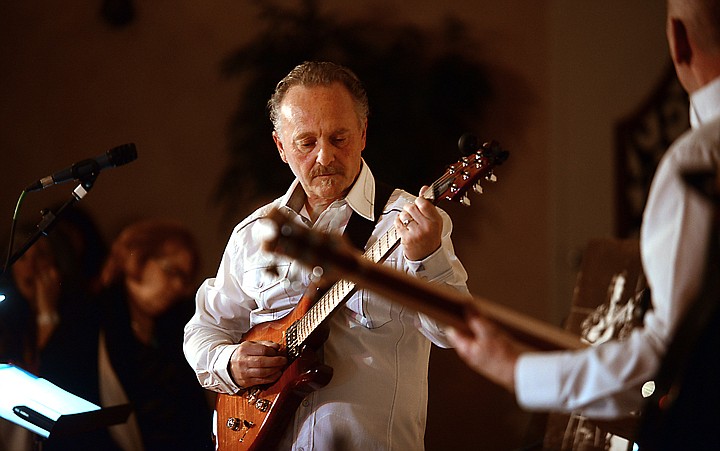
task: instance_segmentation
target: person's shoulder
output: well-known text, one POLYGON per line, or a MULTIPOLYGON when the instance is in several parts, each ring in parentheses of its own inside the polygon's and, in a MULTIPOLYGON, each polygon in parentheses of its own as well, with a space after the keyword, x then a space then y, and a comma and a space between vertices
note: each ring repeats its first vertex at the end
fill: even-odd
POLYGON ((672 161, 673 163, 682 167, 703 167, 716 165, 720 158, 720 116, 711 121, 705 123, 698 128, 689 130, 679 137, 669 149, 664 159, 672 161))
POLYGON ((252 213, 247 216, 239 223, 234 227, 233 235, 241 233, 260 219, 267 217, 270 211, 279 206, 280 199, 276 199, 276 200, 272 202, 260 207, 252 213))
POLYGON ((695 129, 694 138, 700 143, 706 145, 716 152, 720 152, 720 114, 719 116, 704 124, 696 130, 695 129))

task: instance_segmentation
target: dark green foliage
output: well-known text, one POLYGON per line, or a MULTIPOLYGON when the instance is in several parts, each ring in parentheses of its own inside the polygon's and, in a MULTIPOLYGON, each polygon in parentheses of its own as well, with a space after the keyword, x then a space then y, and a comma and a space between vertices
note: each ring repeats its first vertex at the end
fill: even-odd
POLYGON ((231 162, 218 186, 216 199, 225 209, 227 216, 244 216, 262 201, 276 197, 284 192, 293 178, 289 168, 280 160, 271 137, 272 128, 265 106, 277 83, 296 65, 307 60, 329 60, 345 65, 354 71, 364 83, 369 96, 370 110, 367 147, 363 155, 377 178, 416 193, 422 184, 429 184, 442 174, 445 166, 456 161, 460 156, 456 143, 462 133, 476 129, 490 94, 490 87, 483 66, 472 58, 478 47, 467 38, 464 26, 459 20, 448 18, 439 32, 408 25, 385 23, 379 10, 369 11, 367 18, 347 20, 321 13, 318 0, 302 0, 294 8, 281 1, 254 0, 260 10, 259 19, 266 28, 246 45, 237 50, 224 61, 222 71, 225 76, 242 79, 244 86, 228 131, 231 162))

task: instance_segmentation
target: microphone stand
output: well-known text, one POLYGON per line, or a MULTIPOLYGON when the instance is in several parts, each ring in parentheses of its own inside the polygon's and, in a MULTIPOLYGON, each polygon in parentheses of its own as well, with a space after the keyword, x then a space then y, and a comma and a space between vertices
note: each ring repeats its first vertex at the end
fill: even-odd
POLYGON ((56 221, 63 215, 66 210, 84 198, 87 193, 91 190, 98 175, 98 172, 94 172, 80 179, 80 184, 74 189, 70 198, 54 213, 49 210, 42 210, 42 219, 37 227, 37 231, 30 237, 18 251, 14 253, 8 261, 7 266, 2 270, 2 274, 8 273, 11 266, 15 262, 42 236, 47 236, 55 225, 56 221))
MULTIPOLYGON (((41 210, 42 218, 35 232, 27 240, 18 251, 14 253, 8 261, 6 267, 2 269, 1 275, 10 274, 9 270, 16 261, 36 242, 43 236, 47 236, 55 225, 58 219, 60 219, 67 209, 81 200, 92 188, 97 177, 97 172, 93 172, 87 176, 80 179, 80 183, 73 191, 69 199, 54 213, 48 209, 41 210)), ((34 451, 42 451, 44 439, 39 435, 33 433, 33 444, 32 446, 34 451)))

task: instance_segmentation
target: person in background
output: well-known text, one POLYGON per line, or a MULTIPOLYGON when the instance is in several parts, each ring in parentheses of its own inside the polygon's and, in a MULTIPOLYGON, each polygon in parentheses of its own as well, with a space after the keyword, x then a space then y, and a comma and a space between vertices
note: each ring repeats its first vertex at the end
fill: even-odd
POLYGON ((195 238, 187 228, 179 222, 161 219, 150 219, 136 222, 126 227, 113 242, 100 276, 100 290, 93 305, 66 328, 59 330, 57 340, 50 343, 53 358, 47 358, 41 371, 47 378, 59 381, 59 385, 102 406, 130 403, 134 409, 127 423, 69 439, 49 439, 45 444, 45 450, 109 449, 136 450, 200 450, 212 448, 209 401, 184 361, 181 345, 183 326, 192 313, 192 300, 190 296, 199 265, 199 255, 195 238), (74 378, 67 378, 67 366, 75 367, 74 378))
MULTIPOLYGON (((90 281, 99 271, 106 249, 102 238, 90 215, 77 208, 68 208, 48 236, 41 236, 10 268, 0 286, 0 293, 3 297, 0 307, 0 362, 11 362, 28 371, 44 377, 42 373, 43 363, 52 353, 52 343, 57 339, 56 334, 62 322, 84 310, 90 296, 90 281)), ((0 450, 4 446, 14 451, 30 449, 34 446, 29 432, 23 428, 0 419, 0 450)), ((35 227, 26 226, 19 229, 20 237, 29 236, 35 232, 35 227)))
MULTIPOLYGON (((11 267, 0 284, 4 300, 0 305, 0 360, 11 361, 30 371, 37 371, 44 349, 63 316, 74 310, 83 309, 97 284, 99 273, 107 252, 107 248, 99 231, 90 215, 76 207, 66 209, 48 236, 41 236, 11 267)), ((20 228, 20 234, 29 236, 35 232, 35 228, 28 225, 20 228)))
POLYGON ((203 391, 196 386, 192 372, 187 369, 181 354, 182 327, 191 314, 192 302, 189 296, 193 287, 199 264, 199 252, 193 235, 181 223, 163 220, 148 220, 135 223, 125 228, 111 246, 110 254, 101 274, 102 290, 99 296, 103 305, 100 339, 100 373, 101 397, 108 401, 123 391, 133 407, 144 450, 184 449, 189 450, 208 449, 211 445, 210 423, 208 419, 209 408, 203 391))
POLYGON ((712 205, 682 180, 683 172, 691 170, 717 171, 720 161, 720 0, 667 0, 667 35, 670 52, 679 80, 690 96, 691 129, 675 141, 664 156, 655 174, 644 214, 641 232, 641 253, 644 270, 651 290, 653 309, 646 314, 643 327, 635 330, 625 341, 612 341, 576 352, 534 352, 513 339, 497 325, 473 311, 468 312, 467 320, 473 333, 467 334, 452 330, 449 337, 461 358, 473 369, 514 393, 520 406, 530 410, 559 411, 580 411, 587 416, 598 418, 616 418, 628 415, 642 406, 641 386, 654 377, 679 320, 699 294, 709 246, 709 236, 713 212, 712 205))

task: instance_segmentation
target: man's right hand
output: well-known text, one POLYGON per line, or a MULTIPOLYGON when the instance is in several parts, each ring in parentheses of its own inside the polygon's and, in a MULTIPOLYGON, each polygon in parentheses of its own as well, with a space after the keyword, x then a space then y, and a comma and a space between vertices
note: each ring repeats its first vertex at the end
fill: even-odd
POLYGON ((494 322, 484 317, 478 312, 473 309, 466 309, 466 320, 470 330, 466 333, 456 329, 449 329, 448 338, 459 356, 470 368, 483 375, 493 382, 514 393, 515 387, 514 373, 516 364, 519 357, 523 352, 532 351, 528 347, 513 338, 494 322))
POLYGON ((280 344, 269 341, 246 341, 241 343, 235 350, 231 356, 229 367, 230 373, 234 381, 243 388, 248 388, 257 385, 269 384, 278 380, 283 370, 287 363, 287 358, 279 354, 280 344))

